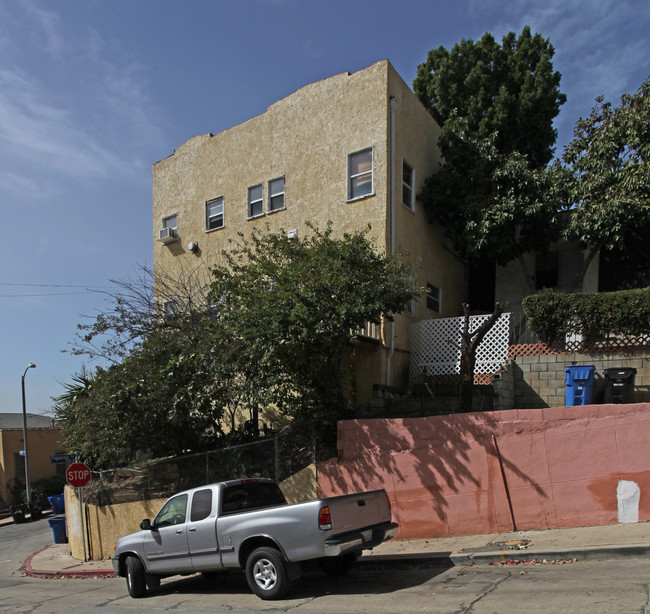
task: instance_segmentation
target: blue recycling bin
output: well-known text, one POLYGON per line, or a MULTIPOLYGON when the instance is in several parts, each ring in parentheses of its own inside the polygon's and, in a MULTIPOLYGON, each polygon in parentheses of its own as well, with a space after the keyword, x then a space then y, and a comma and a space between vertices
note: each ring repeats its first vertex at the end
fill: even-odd
POLYGON ((587 405, 592 403, 593 396, 595 365, 570 365, 565 367, 566 385, 566 392, 565 401, 567 406, 587 405))
POLYGON ((53 532, 54 543, 58 544, 67 543, 67 536, 65 519, 65 515, 59 515, 48 518, 48 521, 53 532))
POLYGON ((65 511, 64 494, 55 495, 47 497, 48 502, 50 505, 54 514, 63 514, 65 511))

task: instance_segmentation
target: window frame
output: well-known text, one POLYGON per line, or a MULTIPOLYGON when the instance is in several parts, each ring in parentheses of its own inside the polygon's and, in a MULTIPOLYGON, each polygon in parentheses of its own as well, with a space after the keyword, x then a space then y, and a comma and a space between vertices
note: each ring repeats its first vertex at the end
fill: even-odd
POLYGON ((426 287, 426 303, 427 309, 434 312, 434 313, 441 314, 442 310, 442 292, 441 288, 430 282, 427 282, 426 287), (435 289, 437 292, 437 296, 432 295, 429 289, 435 289))
POLYGON ((415 169, 405 158, 402 161, 402 204, 407 207, 410 211, 415 212, 415 169), (405 167, 409 168, 409 175, 410 183, 407 182, 405 176, 405 167), (405 202, 404 196, 405 190, 409 190, 409 195, 408 202, 405 202))
POLYGON ((211 199, 205 202, 206 224, 206 232, 210 232, 221 229, 225 227, 225 212, 224 197, 216 197, 218 198, 211 199), (213 214, 211 216, 209 210, 211 205, 219 204, 220 202, 221 210, 221 214, 213 214), (221 226, 210 227, 210 220, 220 217, 221 217, 221 226))
POLYGON ((370 197, 375 195, 374 176, 374 146, 370 146, 350 153, 347 156, 347 168, 346 172, 347 194, 347 202, 354 201, 370 197), (366 153, 366 152, 370 152, 370 170, 354 174, 352 174, 352 162, 355 156, 366 153), (353 184, 354 180, 366 175, 370 177, 370 184, 369 191, 366 193, 355 195, 353 193, 353 184))
POLYGON ((166 229, 168 228, 177 232, 178 228, 178 214, 174 213, 166 216, 163 216, 161 220, 161 228, 166 229), (169 226, 168 222, 173 219, 175 224, 169 226))
POLYGON ((284 174, 283 176, 277 177, 268 181, 267 190, 268 197, 267 200, 267 212, 272 213, 286 209, 285 192, 286 182, 284 174), (278 182, 282 180, 282 188, 281 192, 276 193, 272 192, 272 185, 278 182), (280 195, 282 198, 282 202, 281 206, 277 207, 273 207, 273 202, 274 198, 278 198, 280 195))
POLYGON ((264 190, 263 183, 259 183, 248 187, 247 206, 247 212, 248 214, 247 219, 254 219, 262 216, 265 214, 264 207, 264 190), (251 192, 255 190, 259 188, 262 194, 259 199, 251 200, 251 192), (252 211, 252 207, 259 203, 260 208, 260 212, 253 214, 252 211))

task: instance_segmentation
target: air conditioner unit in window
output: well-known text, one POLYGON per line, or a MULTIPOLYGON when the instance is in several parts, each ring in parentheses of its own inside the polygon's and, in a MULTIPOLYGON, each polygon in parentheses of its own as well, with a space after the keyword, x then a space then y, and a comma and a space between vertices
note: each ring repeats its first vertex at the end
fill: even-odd
POLYGON ((177 233, 175 228, 164 228, 159 231, 159 240, 164 244, 170 243, 177 240, 177 233))

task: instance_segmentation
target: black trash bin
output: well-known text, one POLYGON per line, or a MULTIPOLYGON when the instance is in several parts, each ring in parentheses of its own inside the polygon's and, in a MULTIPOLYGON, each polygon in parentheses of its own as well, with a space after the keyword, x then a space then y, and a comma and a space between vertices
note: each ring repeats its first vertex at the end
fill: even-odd
POLYGON ((13 521, 16 524, 24 523, 26 521, 25 506, 22 504, 10 504, 10 510, 13 521))
POLYGON ((604 370, 605 382, 604 403, 631 403, 635 379, 637 370, 634 368, 609 368, 604 370))
POLYGON ((40 520, 42 517, 42 507, 37 503, 32 502, 27 505, 31 520, 34 521, 40 520))

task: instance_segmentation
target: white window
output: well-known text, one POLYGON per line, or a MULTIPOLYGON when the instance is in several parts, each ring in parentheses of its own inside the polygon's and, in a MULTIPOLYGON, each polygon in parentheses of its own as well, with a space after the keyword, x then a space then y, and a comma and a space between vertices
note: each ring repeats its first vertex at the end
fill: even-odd
POLYGON ((285 181, 284 177, 281 177, 268 182, 268 211, 271 212, 280 210, 285 208, 285 203, 284 199, 285 195, 285 181))
POLYGON ((402 203, 413 211, 414 209, 414 169, 405 161, 403 161, 402 178, 402 203))
POLYGON ((222 197, 220 197, 206 202, 206 230, 208 231, 224 227, 224 202, 222 197))
POLYGON ((169 229, 175 231, 177 230, 177 215, 175 214, 162 218, 162 229, 169 229))
POLYGON ((428 282, 427 281, 426 300, 427 308, 432 311, 437 313, 441 313, 441 292, 440 288, 428 282))
POLYGON ((373 149, 370 148, 348 155, 348 200, 352 200, 373 194, 373 149))
POLYGON ((263 215, 263 187, 262 183, 248 188, 248 217, 251 218, 263 215))

